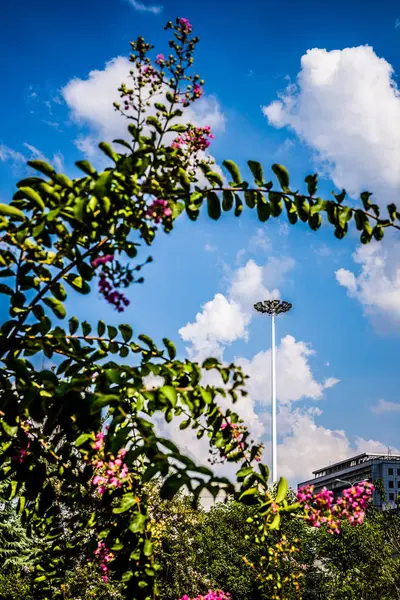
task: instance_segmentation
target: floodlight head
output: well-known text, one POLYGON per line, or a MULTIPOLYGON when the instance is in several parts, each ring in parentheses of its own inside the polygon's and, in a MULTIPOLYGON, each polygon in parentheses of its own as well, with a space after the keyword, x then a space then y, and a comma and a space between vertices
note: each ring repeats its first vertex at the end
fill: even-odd
POLYGON ((288 312, 292 308, 292 304, 288 302, 284 301, 276 300, 266 300, 263 302, 259 302, 254 304, 254 308, 259 312, 264 313, 271 315, 276 315, 282 313, 288 312))

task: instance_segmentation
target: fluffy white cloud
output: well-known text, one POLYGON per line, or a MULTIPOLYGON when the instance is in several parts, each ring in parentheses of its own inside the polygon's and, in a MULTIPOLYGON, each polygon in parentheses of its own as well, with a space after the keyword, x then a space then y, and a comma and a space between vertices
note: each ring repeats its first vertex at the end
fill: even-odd
POLYGON ((400 411, 400 402, 393 402, 387 401, 383 399, 379 399, 378 403, 374 405, 371 406, 372 413, 373 412, 379 414, 389 412, 396 412, 400 411))
POLYGON ((387 317, 394 321, 400 322, 400 243, 392 241, 388 244, 373 242, 366 246, 359 247, 353 256, 355 263, 361 267, 358 275, 347 269, 342 268, 336 271, 336 278, 339 284, 347 289, 348 295, 358 300, 364 308, 365 315, 378 315, 387 317))
MULTIPOLYGON (((262 109, 270 124, 276 127, 289 127, 313 149, 320 169, 330 176, 338 187, 345 187, 353 196, 366 189, 374 192, 382 206, 397 200, 400 189, 400 127, 396 126, 400 119, 400 93, 393 79, 393 67, 385 60, 377 56, 371 47, 363 46, 330 51, 319 49, 311 49, 301 58, 301 70, 298 75, 296 84, 290 84, 277 100, 262 109)), ((349 269, 339 269, 336 273, 337 282, 347 289, 348 295, 358 300, 364 308, 365 315, 374 315, 376 324, 382 325, 377 316, 400 321, 400 244, 395 241, 398 237, 398 231, 386 235, 383 242, 358 249, 354 256, 355 262, 361 269, 358 275, 349 269)))
MULTIPOLYGON (((118 138, 126 138, 128 121, 121 116, 113 107, 113 102, 119 100, 118 89, 123 82, 129 87, 130 81, 129 73, 135 67, 126 57, 116 57, 108 62, 103 70, 94 70, 89 73, 87 79, 74 78, 62 89, 62 96, 70 109, 72 119, 79 124, 89 128, 90 133, 79 137, 76 141, 77 146, 86 154, 91 157, 95 156, 98 142, 102 140, 109 141, 118 138)), ((225 126, 225 119, 217 99, 213 96, 205 96, 185 110, 185 114, 179 121, 190 122, 195 125, 210 125, 213 131, 223 131, 225 126)), ((154 108, 150 107, 147 111, 149 115, 156 113, 154 108)))
POLYGON ((373 440, 367 440, 361 437, 350 439, 343 430, 332 430, 317 424, 316 419, 320 414, 313 411, 297 409, 293 411, 287 411, 285 415, 287 433, 278 446, 278 463, 279 475, 288 478, 293 486, 300 482, 313 478, 312 472, 317 469, 333 463, 364 452, 377 453, 387 453, 387 445, 379 441, 373 440))
POLYGON ((14 150, 3 144, 0 144, 0 161, 4 162, 9 160, 16 163, 22 163, 26 161, 26 160, 25 156, 21 153, 14 150))
POLYGON ((180 329, 179 333, 184 341, 188 342, 192 345, 188 349, 190 356, 199 360, 211 355, 222 357, 224 346, 229 345, 239 339, 247 339, 248 327, 254 314, 253 303, 259 299, 279 298, 279 290, 275 288, 270 291, 266 286, 273 284, 274 279, 281 284, 285 275, 294 265, 294 261, 288 257, 279 259, 271 257, 265 266, 258 265, 251 259, 243 266, 233 272, 227 294, 217 293, 213 299, 205 304, 197 315, 193 323, 189 323, 180 329))
POLYGON ((400 128, 394 125, 400 121, 400 96, 393 78, 393 68, 387 61, 377 56, 369 45, 339 50, 311 49, 301 59, 301 68, 296 84, 290 84, 277 100, 264 107, 263 111, 271 125, 278 127, 289 127, 316 152, 318 161, 323 164, 337 186, 344 187, 353 195, 367 188, 381 193, 383 182, 386 192, 395 192, 400 184, 400 128))
MULTIPOLYGON (((324 390, 338 383, 338 379, 330 377, 323 382, 319 382, 314 378, 308 358, 316 353, 310 345, 301 341, 297 342, 291 334, 282 338, 276 349, 276 365, 277 399, 280 404, 288 404, 306 398, 317 400, 322 398, 324 390)), ((235 360, 250 377, 247 383, 247 388, 252 398, 262 404, 269 404, 271 400, 271 374, 270 370, 271 358, 271 349, 257 353, 252 359, 240 358, 235 360)))
POLYGON ((206 303, 202 308, 202 312, 197 313, 195 322, 189 323, 178 331, 184 342, 190 342, 192 346, 189 349, 189 353, 192 357, 203 358, 210 356, 221 357, 223 352, 223 345, 227 345, 240 338, 247 338, 247 328, 250 318, 246 313, 242 312, 240 305, 233 301, 228 299, 219 293, 215 295, 214 299, 206 303))

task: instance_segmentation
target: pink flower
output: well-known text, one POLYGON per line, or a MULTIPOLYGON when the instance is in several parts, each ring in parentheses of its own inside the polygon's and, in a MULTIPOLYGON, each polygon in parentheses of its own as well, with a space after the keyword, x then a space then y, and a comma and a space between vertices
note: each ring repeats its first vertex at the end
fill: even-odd
POLYGON ((179 21, 180 26, 183 28, 183 31, 186 35, 187 34, 191 33, 192 29, 192 26, 188 19, 184 18, 180 18, 179 21))
POLYGON ((193 94, 196 99, 200 98, 203 94, 203 90, 202 88, 199 84, 195 84, 195 85, 193 89, 193 94))
POLYGON ((112 262, 114 259, 114 255, 105 255, 107 256, 99 257, 98 257, 91 261, 91 264, 93 268, 97 268, 100 265, 105 264, 108 262, 112 262))
POLYGON ((165 59, 164 54, 161 53, 156 56, 155 63, 158 64, 164 63, 165 59))

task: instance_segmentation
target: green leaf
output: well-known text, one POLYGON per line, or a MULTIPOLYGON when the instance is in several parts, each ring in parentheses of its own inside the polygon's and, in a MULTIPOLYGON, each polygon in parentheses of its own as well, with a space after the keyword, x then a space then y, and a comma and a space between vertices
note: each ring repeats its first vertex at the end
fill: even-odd
POLYGON ((88 283, 80 276, 78 276, 75 274, 69 273, 65 278, 65 279, 71 287, 77 291, 82 294, 88 294, 90 291, 90 287, 88 283))
POLYGON ((135 505, 137 504, 135 496, 133 493, 128 493, 124 495, 123 495, 119 506, 113 509, 113 513, 115 514, 119 514, 123 513, 127 511, 135 505))
POLYGON ((282 477, 279 482, 278 486, 277 493, 275 500, 278 504, 282 502, 285 499, 288 492, 288 483, 286 479, 282 477))
POLYGON ((94 186, 93 193, 96 197, 100 199, 107 195, 111 185, 113 175, 111 171, 105 171, 99 175, 94 186))
POLYGON ((110 340, 114 339, 117 335, 118 334, 118 330, 113 326, 109 325, 111 326, 107 326, 107 328, 108 336, 110 340))
POLYGON ((202 367, 208 370, 209 369, 213 368, 219 365, 219 361, 215 358, 208 358, 203 362, 202 367))
POLYGON ((163 396, 170 402, 172 406, 175 406, 177 402, 177 393, 176 389, 172 386, 164 386, 159 389, 159 393, 163 396))
POLYGON ((271 214, 273 217, 277 217, 281 214, 282 210, 282 198, 279 194, 271 192, 270 191, 269 195, 271 214))
POLYGON ((56 173, 55 169, 50 165, 46 162, 41 160, 31 160, 27 162, 28 166, 29 166, 47 176, 52 178, 56 173))
POLYGON ((229 211, 232 209, 233 205, 234 197, 232 192, 227 190, 223 190, 223 194, 222 209, 225 211, 229 211))
POLYGON ((151 541, 147 539, 146 539, 144 544, 143 551, 144 555, 148 557, 152 555, 153 551, 153 546, 151 541))
POLYGON ((71 317, 73 318, 69 319, 69 329, 70 335, 74 335, 76 332, 79 326, 79 320, 75 317, 71 317))
POLYGON ((62 302, 57 299, 53 297, 45 297, 44 299, 43 297, 43 302, 48 306, 59 319, 61 319, 65 318, 66 314, 66 310, 62 302))
POLYGON ((360 197, 361 199, 365 210, 367 210, 371 207, 371 203, 369 200, 370 196, 372 196, 372 193, 365 191, 360 194, 360 197))
POLYGON ((139 512, 136 512, 129 524, 129 529, 134 533, 142 533, 144 530, 146 522, 146 516, 139 512))
POLYGON ((274 530, 278 530, 280 526, 281 516, 279 513, 277 513, 271 523, 269 527, 270 529, 274 530))
POLYGON ((237 185, 241 183, 241 177, 240 172, 238 167, 233 161, 229 160, 224 160, 223 165, 227 170, 231 176, 233 181, 233 183, 237 185))
POLYGON ((2 421, 2 426, 4 430, 8 436, 13 437, 17 434, 18 430, 18 426, 17 425, 13 426, 10 425, 3 420, 2 421))
POLYGON ((7 204, 4 204, 0 203, 0 215, 10 217, 21 221, 25 220, 25 217, 22 211, 15 207, 7 204))
POLYGON ((394 203, 390 203, 392 204, 387 205, 387 208, 391 221, 395 221, 396 219, 397 208, 395 204, 394 203))
MULTIPOLYGON (((169 128, 169 131, 178 132, 178 133, 182 133, 187 131, 187 126, 183 124, 176 124, 169 128)), ((165 110, 165 107, 164 108, 165 110)))
POLYGON ((45 204, 40 196, 36 191, 29 187, 21 187, 20 190, 24 195, 25 197, 26 198, 32 201, 42 210, 45 208, 45 204))
POLYGON ((235 194, 235 217, 240 217, 240 216, 242 213, 243 207, 243 203, 237 194, 235 194))
POLYGON ((254 178, 255 183, 260 186, 262 186, 264 177, 263 176, 263 171, 262 166, 259 162, 250 160, 249 159, 248 164, 254 178))
POLYGON ((180 475, 175 473, 166 479, 161 487, 159 494, 160 494, 161 499, 166 499, 171 500, 185 483, 185 479, 180 476, 180 475))
POLYGON ((320 213, 316 213, 312 215, 311 215, 308 222, 311 229, 315 231, 318 230, 322 223, 322 217, 320 213))
POLYGON ((14 290, 5 284, 0 284, 0 294, 4 294, 12 296, 14 294, 14 290))
POLYGON ((182 421, 179 426, 179 429, 182 430, 186 429, 190 426, 191 420, 189 419, 182 421))
POLYGON ((104 321, 100 320, 99 321, 97 327, 98 336, 101 337, 104 335, 106 327, 104 321))
POLYGON ((92 330, 91 325, 86 321, 85 321, 81 323, 81 325, 84 338, 85 337, 89 336, 92 330))
POLYGON ((215 192, 211 191, 210 190, 207 194, 207 201, 208 213, 210 217, 211 218, 215 220, 219 219, 221 215, 221 210, 220 201, 218 196, 215 192))
POLYGON ((340 203, 344 201, 346 194, 346 190, 344 189, 342 189, 341 193, 337 194, 336 195, 333 191, 333 194, 339 204, 340 203))
POLYGON ((378 241, 382 240, 384 236, 384 228, 379 225, 376 225, 372 232, 375 239, 378 241))
POLYGON ((314 196, 315 195, 317 191, 318 181, 318 174, 313 174, 315 175, 309 175, 305 178, 305 182, 307 183, 308 192, 310 196, 314 196))
POLYGON ((107 406, 113 405, 114 404, 118 404, 120 400, 119 396, 112 394, 95 394, 95 398, 91 405, 91 414, 97 413, 101 409, 107 406))
POLYGON ((179 168, 178 172, 180 184, 185 191, 189 191, 190 189, 191 182, 189 177, 186 172, 183 168, 179 168))
POLYGON ((245 201, 248 207, 252 209, 255 207, 257 195, 256 196, 256 192, 247 190, 244 193, 244 195, 245 201))
POLYGON ((240 495, 239 500, 241 502, 246 505, 252 505, 257 504, 257 495, 258 491, 257 488, 253 487, 246 490, 240 495))
POLYGON ((224 183, 223 179, 219 173, 209 170, 208 170, 206 174, 207 179, 212 183, 218 185, 222 187, 224 183))
POLYGON ((165 338, 163 338, 163 342, 166 347, 168 354, 169 358, 172 360, 174 360, 176 356, 176 350, 175 346, 169 339, 165 338))
POLYGON ((92 434, 86 433, 82 433, 77 439, 75 442, 75 446, 78 447, 84 444, 88 439, 92 439, 93 438, 92 434))
POLYGON ((115 152, 114 151, 109 143, 103 142, 99 142, 99 147, 103 152, 105 154, 115 162, 118 162, 119 158, 119 155, 115 152))
POLYGON ((82 160, 80 161, 76 161, 75 164, 78 168, 88 175, 91 176, 96 176, 97 172, 94 168, 90 163, 90 162, 86 160, 82 160))
POLYGON ((147 118, 147 124, 152 126, 160 135, 163 133, 163 128, 161 122, 154 116, 150 116, 148 117, 147 118))
POLYGON ((283 191, 289 191, 289 182, 290 184, 288 170, 282 165, 278 164, 274 164, 273 166, 272 164, 272 169, 275 174, 277 177, 280 185, 283 191))
POLYGON ((269 219, 271 212, 270 204, 267 202, 262 194, 259 194, 257 204, 257 211, 258 217, 261 222, 265 222, 269 219))
POLYGON ((122 324, 118 326, 118 327, 125 342, 129 342, 133 335, 133 330, 131 326, 127 324, 122 324))

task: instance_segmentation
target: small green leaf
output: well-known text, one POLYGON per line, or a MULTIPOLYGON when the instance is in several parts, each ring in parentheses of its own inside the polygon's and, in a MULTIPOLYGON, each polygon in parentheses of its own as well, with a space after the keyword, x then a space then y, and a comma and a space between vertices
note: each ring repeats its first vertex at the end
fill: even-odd
POLYGON ((82 433, 77 439, 75 442, 75 446, 78 447, 84 444, 88 439, 92 439, 93 438, 92 434, 84 433, 82 433))
POLYGON ((249 159, 248 164, 254 178, 255 183, 260 186, 263 185, 263 171, 262 166, 259 162, 250 160, 249 159))
POLYGON ((4 204, 0 203, 0 215, 10 217, 21 221, 25 220, 25 217, 22 211, 15 207, 7 204, 4 204))
POLYGON ((131 326, 127 324, 122 324, 118 326, 118 327, 125 342, 129 342, 133 335, 133 330, 131 326))
POLYGON ((312 215, 311 215, 308 222, 311 229, 315 231, 318 230, 322 223, 322 217, 320 213, 316 213, 312 215))
POLYGON ((282 502, 285 499, 288 492, 288 483, 286 479, 282 477, 279 482, 278 486, 277 493, 275 500, 278 504, 282 502))
POLYGON ((176 356, 176 349, 174 345, 169 339, 165 338, 163 338, 163 342, 166 347, 168 354, 169 358, 172 360, 174 360, 176 356))
POLYGON ((94 168, 90 163, 90 162, 86 160, 82 160, 80 161, 76 161, 75 164, 78 168, 88 175, 91 176, 96 176, 97 172, 94 168))
POLYGON ((241 183, 241 177, 240 172, 238 167, 233 161, 229 160, 224 160, 223 165, 227 170, 231 176, 233 181, 233 183, 237 185, 241 183))
POLYGON ((172 386, 164 386, 159 389, 159 393, 163 396, 170 402, 172 406, 175 406, 177 402, 177 393, 176 389, 172 386))
POLYGON ((146 539, 143 550, 144 555, 148 557, 152 555, 153 551, 153 546, 151 541, 146 539))
POLYGON ((308 192, 310 196, 314 196, 315 195, 317 191, 318 181, 318 174, 313 174, 315 175, 309 175, 305 178, 305 182, 307 183, 308 192))
POLYGON ((4 430, 8 436, 13 437, 17 434, 18 430, 18 426, 17 425, 13 426, 10 425, 3 420, 2 421, 2 426, 4 430))
POLYGON ((98 336, 101 337, 104 335, 106 327, 104 321, 100 320, 97 327, 98 336))
POLYGON ((225 211, 229 211, 232 209, 233 205, 234 197, 232 192, 228 190, 224 190, 223 193, 222 209, 225 211))
POLYGON ((178 172, 180 183, 182 187, 185 191, 189 191, 190 189, 191 182, 189 177, 186 172, 183 168, 179 168, 178 172))
POLYGON ((75 317, 71 317, 73 318, 69 319, 69 329, 70 335, 74 335, 76 332, 79 326, 79 320, 75 317))
POLYGON ((141 513, 137 512, 136 512, 129 524, 129 529, 134 533, 142 533, 144 530, 146 522, 146 516, 141 513))
POLYGON ((207 179, 212 183, 218 185, 222 187, 224 183, 223 180, 223 179, 219 173, 209 170, 206 175, 207 179))
POLYGON ((208 358, 203 362, 202 367, 208 370, 209 369, 213 368, 219 365, 219 361, 217 359, 213 358, 208 358))
POLYGON ((115 152, 114 151, 109 143, 103 142, 99 142, 99 147, 104 153, 105 154, 115 162, 118 162, 119 158, 119 155, 115 152))
POLYGON ((29 166, 47 176, 52 178, 56 173, 56 172, 53 167, 46 162, 41 160, 31 160, 27 162, 28 166, 29 166))
POLYGON ((85 321, 81 323, 81 325, 84 338, 85 337, 89 336, 91 332, 92 329, 90 324, 86 321, 85 321))
POLYGON ((115 514, 119 514, 123 513, 127 511, 135 505, 137 504, 135 496, 133 493, 126 493, 128 494, 123 495, 119 506, 113 509, 113 513, 115 514))
POLYGON ((179 429, 182 430, 187 429, 189 426, 191 422, 191 420, 189 419, 182 421, 179 426, 179 429))
POLYGON ((44 299, 43 297, 43 302, 48 306, 59 319, 61 319, 65 318, 66 314, 66 310, 62 302, 57 299, 53 297, 45 297, 44 299))
POLYGON ((45 208, 45 204, 40 196, 36 191, 29 187, 21 187, 20 190, 26 198, 32 201, 42 210, 45 208))
POLYGON ((243 207, 243 203, 240 198, 236 193, 235 196, 235 217, 240 217, 240 216, 242 213, 243 207))
POLYGON ((256 192, 247 190, 244 193, 244 195, 245 201, 248 207, 252 209, 255 207, 257 195, 256 196, 256 192))
POLYGON ((277 177, 280 185, 283 191, 289 191, 289 182, 290 184, 288 170, 282 165, 278 164, 274 164, 273 166, 272 164, 272 169, 275 174, 277 177))
POLYGON ((280 526, 281 516, 279 513, 277 513, 271 523, 269 527, 270 529, 274 530, 278 530, 280 526))
POLYGON ((266 201, 262 194, 259 194, 258 200, 257 203, 257 211, 258 217, 261 222, 265 222, 269 219, 271 212, 270 204, 266 201))
POLYGON ((211 191, 207 193, 207 201, 208 213, 210 217, 214 220, 218 220, 220 218, 221 214, 221 210, 220 201, 218 196, 215 192, 211 191))

